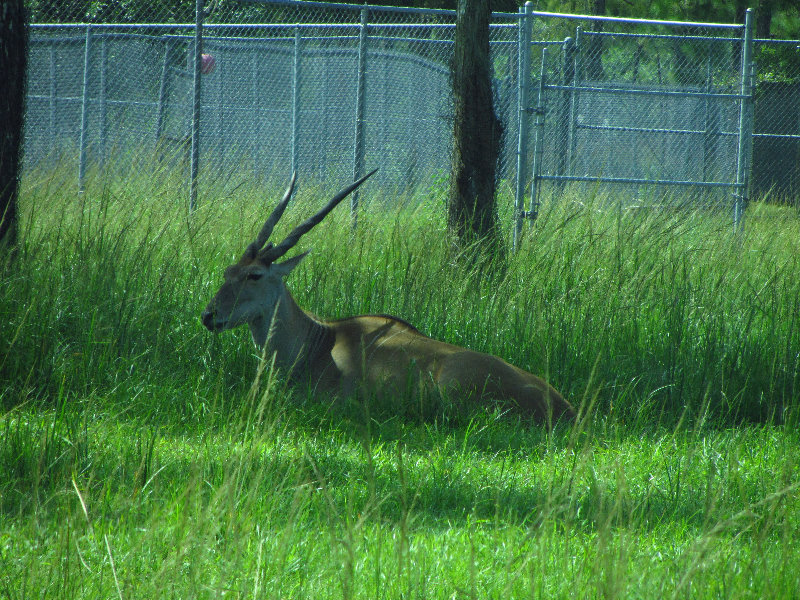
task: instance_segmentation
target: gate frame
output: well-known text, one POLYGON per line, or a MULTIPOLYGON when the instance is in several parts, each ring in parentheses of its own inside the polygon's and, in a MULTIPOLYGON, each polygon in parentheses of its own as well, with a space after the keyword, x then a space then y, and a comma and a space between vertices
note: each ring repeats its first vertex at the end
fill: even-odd
MULTIPOLYGON (((627 88, 623 85, 607 88, 579 85, 582 74, 579 64, 568 56, 587 33, 579 26, 574 39, 569 37, 564 40, 562 48, 566 60, 573 60, 568 68, 573 76, 571 81, 564 80, 561 84, 546 83, 547 47, 543 48, 542 63, 539 78, 539 95, 535 107, 522 105, 529 97, 520 93, 518 133, 518 166, 527 158, 527 143, 529 136, 529 114, 534 114, 534 154, 530 175, 530 195, 528 212, 520 209, 525 203, 524 192, 527 182, 527 171, 518 167, 516 186, 513 249, 517 250, 525 219, 534 222, 540 210, 540 195, 541 181, 553 181, 562 186, 569 181, 599 182, 716 188, 725 187, 731 188, 733 199, 733 224, 736 231, 741 230, 747 201, 752 160, 754 69, 752 60, 754 24, 752 9, 747 9, 744 24, 730 24, 653 20, 529 11, 532 2, 526 2, 525 10, 520 12, 520 31, 528 31, 533 27, 524 20, 555 18, 571 20, 705 28, 741 31, 741 46, 740 93, 732 94, 662 90, 642 90, 627 88), (592 92, 699 97, 721 97, 740 101, 737 141, 735 182, 720 182, 578 176, 573 175, 575 100, 578 94, 592 92), (542 151, 548 90, 561 93, 560 118, 564 135, 564 155, 565 175, 542 174, 542 151)), ((527 81, 527 74, 520 59, 518 79, 520 86, 527 81)), ((520 56, 531 54, 520 49, 520 56)), ((520 33, 521 43, 526 43, 520 33)))

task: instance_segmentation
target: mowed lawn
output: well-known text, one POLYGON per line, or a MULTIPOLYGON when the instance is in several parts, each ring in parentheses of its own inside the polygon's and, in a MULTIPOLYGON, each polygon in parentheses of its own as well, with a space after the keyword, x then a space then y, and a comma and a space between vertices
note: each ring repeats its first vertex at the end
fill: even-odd
MULTIPOLYGON (((69 174, 58 171, 28 174, 21 200, 21 247, 14 264, 3 264, 0 299, 0 598, 800 598, 800 218, 793 208, 752 204, 742 233, 733 234, 728 210, 632 209, 623 201, 576 189, 549 205, 506 265, 480 268, 454 254, 445 230, 442 191, 423 189, 399 198, 374 186, 364 191, 364 208, 355 233, 342 206, 297 245, 313 251, 288 281, 299 304, 326 318, 381 311, 402 317, 433 337, 498 355, 549 380, 582 410, 579 423, 549 431, 491 406, 472 407, 413 395, 394 399, 319 397, 289 384, 253 346, 246 329, 212 336, 199 322, 200 313, 220 282, 224 267, 235 260, 257 231, 286 182, 204 182, 199 210, 188 218, 181 181, 165 176, 91 179, 85 194, 77 195, 69 174)), ((277 236, 319 207, 333 187, 302 181, 277 236)))

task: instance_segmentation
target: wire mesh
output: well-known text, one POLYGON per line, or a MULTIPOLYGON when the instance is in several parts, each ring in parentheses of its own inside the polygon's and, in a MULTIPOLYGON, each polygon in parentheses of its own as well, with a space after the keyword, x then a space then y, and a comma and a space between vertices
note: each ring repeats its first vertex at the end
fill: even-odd
POLYGON ((585 19, 579 22, 550 16, 541 29, 568 35, 558 47, 551 47, 542 60, 541 51, 532 64, 540 65, 539 78, 545 80, 539 109, 543 114, 541 161, 534 177, 541 177, 542 186, 535 193, 561 193, 567 185, 580 184, 579 191, 595 193, 600 189, 616 195, 624 185, 625 195, 638 203, 651 200, 660 203, 668 194, 685 201, 718 201, 731 198, 730 187, 736 184, 737 143, 741 97, 741 28, 718 28, 641 22, 585 19))

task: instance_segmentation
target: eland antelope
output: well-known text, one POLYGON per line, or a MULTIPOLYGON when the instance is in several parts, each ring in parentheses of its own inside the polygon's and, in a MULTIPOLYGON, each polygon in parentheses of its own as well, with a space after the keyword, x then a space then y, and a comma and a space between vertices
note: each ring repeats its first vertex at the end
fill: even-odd
POLYGON ((284 280, 309 252, 304 252, 282 262, 276 262, 296 245, 300 238, 322 220, 331 210, 370 176, 374 171, 340 191, 317 213, 299 225, 278 245, 268 241, 273 229, 281 217, 293 193, 295 177, 257 236, 238 261, 225 270, 223 283, 202 314, 202 323, 213 333, 247 324, 256 345, 274 357, 278 366, 289 371, 292 379, 306 381, 315 389, 347 394, 362 388, 375 393, 403 393, 411 375, 415 383, 469 402, 494 399, 503 407, 542 422, 550 423, 561 418, 575 418, 575 410, 553 387, 540 378, 495 356, 474 351, 430 338, 402 319, 387 314, 361 315, 332 321, 321 319, 297 306, 284 280))

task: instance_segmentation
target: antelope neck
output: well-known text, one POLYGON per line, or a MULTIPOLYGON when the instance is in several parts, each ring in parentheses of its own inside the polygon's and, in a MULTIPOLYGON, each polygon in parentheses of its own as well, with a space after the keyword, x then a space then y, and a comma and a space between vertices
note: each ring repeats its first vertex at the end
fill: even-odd
POLYGON ((252 337, 256 345, 263 349, 266 343, 268 352, 276 354, 276 363, 281 368, 296 372, 307 367, 328 338, 330 333, 325 325, 316 320, 298 306, 289 292, 284 288, 273 315, 264 314, 249 323, 252 337))

